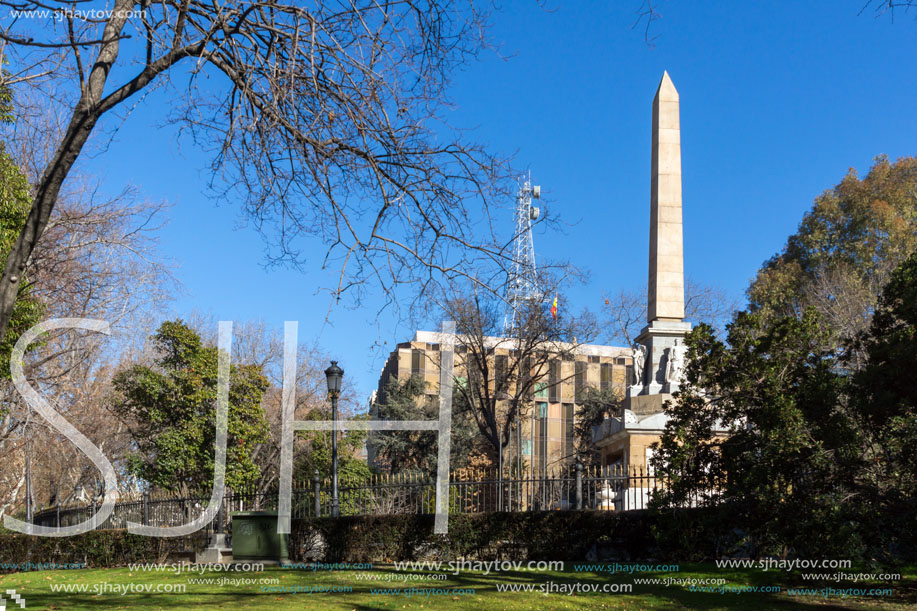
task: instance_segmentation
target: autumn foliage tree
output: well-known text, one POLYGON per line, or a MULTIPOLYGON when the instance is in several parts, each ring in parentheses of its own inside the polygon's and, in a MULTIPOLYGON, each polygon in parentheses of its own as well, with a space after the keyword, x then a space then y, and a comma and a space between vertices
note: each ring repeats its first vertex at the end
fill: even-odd
MULTIPOLYGON (((765 263, 747 292, 752 309, 771 321, 786 316, 801 317, 807 307, 813 307, 827 323, 831 332, 826 339, 837 346, 842 339, 867 330, 879 296, 891 273, 917 246, 917 233, 913 230, 917 220, 917 158, 907 157, 891 163, 886 157, 878 157, 867 175, 861 179, 852 169, 838 185, 817 197, 813 207, 804 217, 796 233, 789 237, 783 250, 765 263)), ((856 353, 849 364, 858 368, 864 364, 864 355, 856 353)))

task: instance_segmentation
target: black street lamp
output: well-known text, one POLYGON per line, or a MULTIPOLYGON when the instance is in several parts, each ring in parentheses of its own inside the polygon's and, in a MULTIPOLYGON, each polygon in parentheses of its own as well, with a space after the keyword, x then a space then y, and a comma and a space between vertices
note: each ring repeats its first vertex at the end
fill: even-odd
POLYGON ((332 517, 339 517, 338 474, 337 441, 337 402, 340 395, 342 379, 344 372, 337 364, 337 361, 331 361, 331 366, 325 370, 329 397, 332 405, 332 419, 333 423, 332 436, 332 517))
POLYGON ((31 470, 31 437, 29 437, 26 442, 26 511, 26 521, 29 525, 29 531, 31 534, 31 526, 33 522, 33 496, 31 470))

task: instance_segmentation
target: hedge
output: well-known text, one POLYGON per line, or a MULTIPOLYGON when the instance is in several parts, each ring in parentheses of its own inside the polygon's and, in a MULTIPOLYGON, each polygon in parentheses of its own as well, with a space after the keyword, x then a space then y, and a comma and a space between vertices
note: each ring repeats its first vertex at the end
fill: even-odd
POLYGON ((472 558, 478 560, 579 560, 609 558, 632 560, 651 557, 660 550, 653 538, 653 526, 658 516, 647 511, 620 513, 600 511, 543 512, 462 514, 450 516, 448 535, 433 534, 433 515, 369 516, 294 520, 291 535, 291 554, 296 561, 315 559, 330 562, 381 562, 397 560, 472 558))
POLYGON ((67 537, 43 537, 20 534, 0 534, 0 565, 5 563, 16 564, 24 562, 67 564, 83 564, 88 568, 122 566, 133 563, 163 562, 171 555, 191 551, 201 551, 210 539, 203 531, 184 537, 171 538, 151 537, 130 534, 125 530, 95 530, 83 534, 67 537))
MULTIPOLYGON (((661 512, 648 510, 625 512, 589 511, 459 514, 450 516, 448 535, 433 534, 434 515, 354 516, 293 520, 290 545, 291 561, 319 560, 325 562, 384 562, 398 560, 449 560, 453 559, 534 561, 543 560, 587 561, 703 560, 741 552, 742 535, 731 528, 726 509, 698 508, 661 512)), ((89 567, 108 567, 147 562, 163 562, 173 554, 204 549, 209 539, 202 530, 187 537, 165 538, 132 535, 123 530, 99 530, 71 537, 50 538, 0 532, 0 563, 82 563, 89 567)))

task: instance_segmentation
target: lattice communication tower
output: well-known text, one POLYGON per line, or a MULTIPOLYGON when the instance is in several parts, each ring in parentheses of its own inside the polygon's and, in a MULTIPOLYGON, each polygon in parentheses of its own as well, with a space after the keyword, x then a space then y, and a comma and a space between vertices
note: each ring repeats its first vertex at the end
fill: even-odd
POLYGON ((540 199, 541 187, 532 184, 530 172, 521 181, 516 197, 515 220, 515 230, 513 244, 513 262, 509 273, 505 296, 506 306, 503 329, 504 336, 511 336, 515 332, 525 305, 534 301, 540 301, 542 297, 537 281, 537 272, 532 232, 532 222, 538 219, 541 209, 532 205, 533 199, 540 199))

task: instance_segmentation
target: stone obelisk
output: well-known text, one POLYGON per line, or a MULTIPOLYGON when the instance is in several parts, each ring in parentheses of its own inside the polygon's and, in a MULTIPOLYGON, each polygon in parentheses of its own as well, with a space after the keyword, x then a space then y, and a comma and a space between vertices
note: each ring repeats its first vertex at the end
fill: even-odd
POLYGON ((665 71, 653 102, 650 237, 648 292, 648 323, 658 320, 681 321, 684 317, 683 249, 681 164, 679 113, 679 96, 667 72, 665 71))
POLYGON ((644 352, 635 351, 635 358, 646 358, 643 367, 635 367, 644 374, 630 391, 630 396, 667 394, 678 388, 677 370, 673 372, 671 361, 681 362, 684 335, 691 329, 690 323, 684 322, 684 292, 681 167, 679 95, 666 71, 662 77, 653 102, 649 271, 648 283, 647 324, 636 341, 646 348, 644 352))

